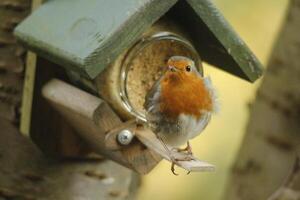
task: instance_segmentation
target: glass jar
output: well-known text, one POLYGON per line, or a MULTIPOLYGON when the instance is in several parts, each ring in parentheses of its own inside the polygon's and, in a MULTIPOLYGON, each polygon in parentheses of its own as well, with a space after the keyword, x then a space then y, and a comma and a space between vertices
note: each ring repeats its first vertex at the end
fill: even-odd
POLYGON ((149 91, 154 83, 162 74, 167 68, 167 60, 174 55, 190 57, 195 63, 200 73, 203 74, 203 70, 200 58, 197 52, 189 41, 179 34, 174 32, 157 30, 157 28, 154 28, 146 34, 129 49, 125 52, 103 72, 96 79, 96 84, 100 96, 109 103, 122 119, 126 120, 135 117, 145 122, 145 111, 143 106, 147 92, 149 91))

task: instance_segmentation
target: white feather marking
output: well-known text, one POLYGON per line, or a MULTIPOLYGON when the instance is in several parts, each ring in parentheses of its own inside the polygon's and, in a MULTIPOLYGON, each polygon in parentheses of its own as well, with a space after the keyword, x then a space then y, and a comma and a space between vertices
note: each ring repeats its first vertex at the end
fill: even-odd
POLYGON ((179 118, 181 125, 183 134, 187 135, 187 140, 195 137, 201 133, 205 128, 210 120, 211 116, 211 113, 207 112, 203 113, 201 118, 200 119, 196 119, 195 117, 189 115, 181 114, 179 118))
POLYGON ((213 85, 210 77, 208 76, 209 77, 204 77, 203 80, 206 87, 207 87, 212 100, 213 111, 214 113, 218 113, 220 109, 220 105, 219 104, 217 92, 213 85))

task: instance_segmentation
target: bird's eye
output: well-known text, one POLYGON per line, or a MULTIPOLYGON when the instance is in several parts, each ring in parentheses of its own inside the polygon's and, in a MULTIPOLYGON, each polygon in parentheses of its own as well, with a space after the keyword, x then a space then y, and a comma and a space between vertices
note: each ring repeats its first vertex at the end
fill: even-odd
POLYGON ((191 71, 191 66, 187 65, 189 66, 186 66, 186 71, 189 72, 191 71))

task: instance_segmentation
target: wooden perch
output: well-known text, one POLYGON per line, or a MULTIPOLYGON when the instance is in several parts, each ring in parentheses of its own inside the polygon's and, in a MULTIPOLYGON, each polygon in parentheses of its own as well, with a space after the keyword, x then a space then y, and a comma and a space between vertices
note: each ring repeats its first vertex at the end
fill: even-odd
MULTIPOLYGON (((155 134, 148 129, 140 128, 136 130, 136 135, 140 141, 144 143, 148 148, 153 150, 163 157, 165 159, 169 161, 171 161, 170 155, 171 156, 173 156, 175 158, 183 158, 187 155, 182 152, 172 151, 172 147, 168 147, 169 150, 170 148, 171 155, 170 154, 155 135, 155 134)), ((193 160, 189 161, 178 161, 178 166, 181 167, 186 170, 191 172, 202 171, 212 171, 216 168, 212 165, 206 162, 200 160, 193 156, 192 155, 193 160)))
MULTIPOLYGON (((155 134, 143 126, 137 126, 134 120, 123 123, 106 102, 101 99, 54 78, 43 87, 43 95, 53 106, 74 128, 80 136, 86 140, 89 145, 91 145, 94 150, 119 163, 138 172, 143 174, 148 173, 162 158, 171 161, 170 155, 176 158, 181 158, 187 156, 183 153, 172 151, 172 155, 168 152, 166 150, 160 141, 156 138, 155 134), (138 140, 134 140, 128 145, 120 145, 117 140, 117 135, 123 130, 128 130, 138 138, 138 140)), ((214 170, 214 166, 208 163, 201 161, 194 157, 192 161, 179 161, 177 165, 189 171, 210 171, 214 170)))

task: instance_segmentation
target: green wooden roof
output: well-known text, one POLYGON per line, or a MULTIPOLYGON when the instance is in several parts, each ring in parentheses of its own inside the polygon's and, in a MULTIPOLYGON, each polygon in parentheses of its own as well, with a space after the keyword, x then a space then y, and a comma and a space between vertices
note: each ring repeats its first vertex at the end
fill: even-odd
POLYGON ((187 30, 191 37, 193 43, 203 60, 220 68, 230 73, 250 81, 254 81, 262 74, 262 68, 260 63, 256 57, 234 31, 210 0, 170 0, 166 1, 158 0, 115 0, 111 1, 103 0, 47 0, 40 8, 35 11, 15 29, 15 34, 20 41, 30 49, 47 58, 59 64, 79 72, 91 78, 95 78, 102 70, 122 52, 129 47, 140 38, 141 34, 146 30, 156 21, 165 14, 172 16, 177 22, 187 30))

